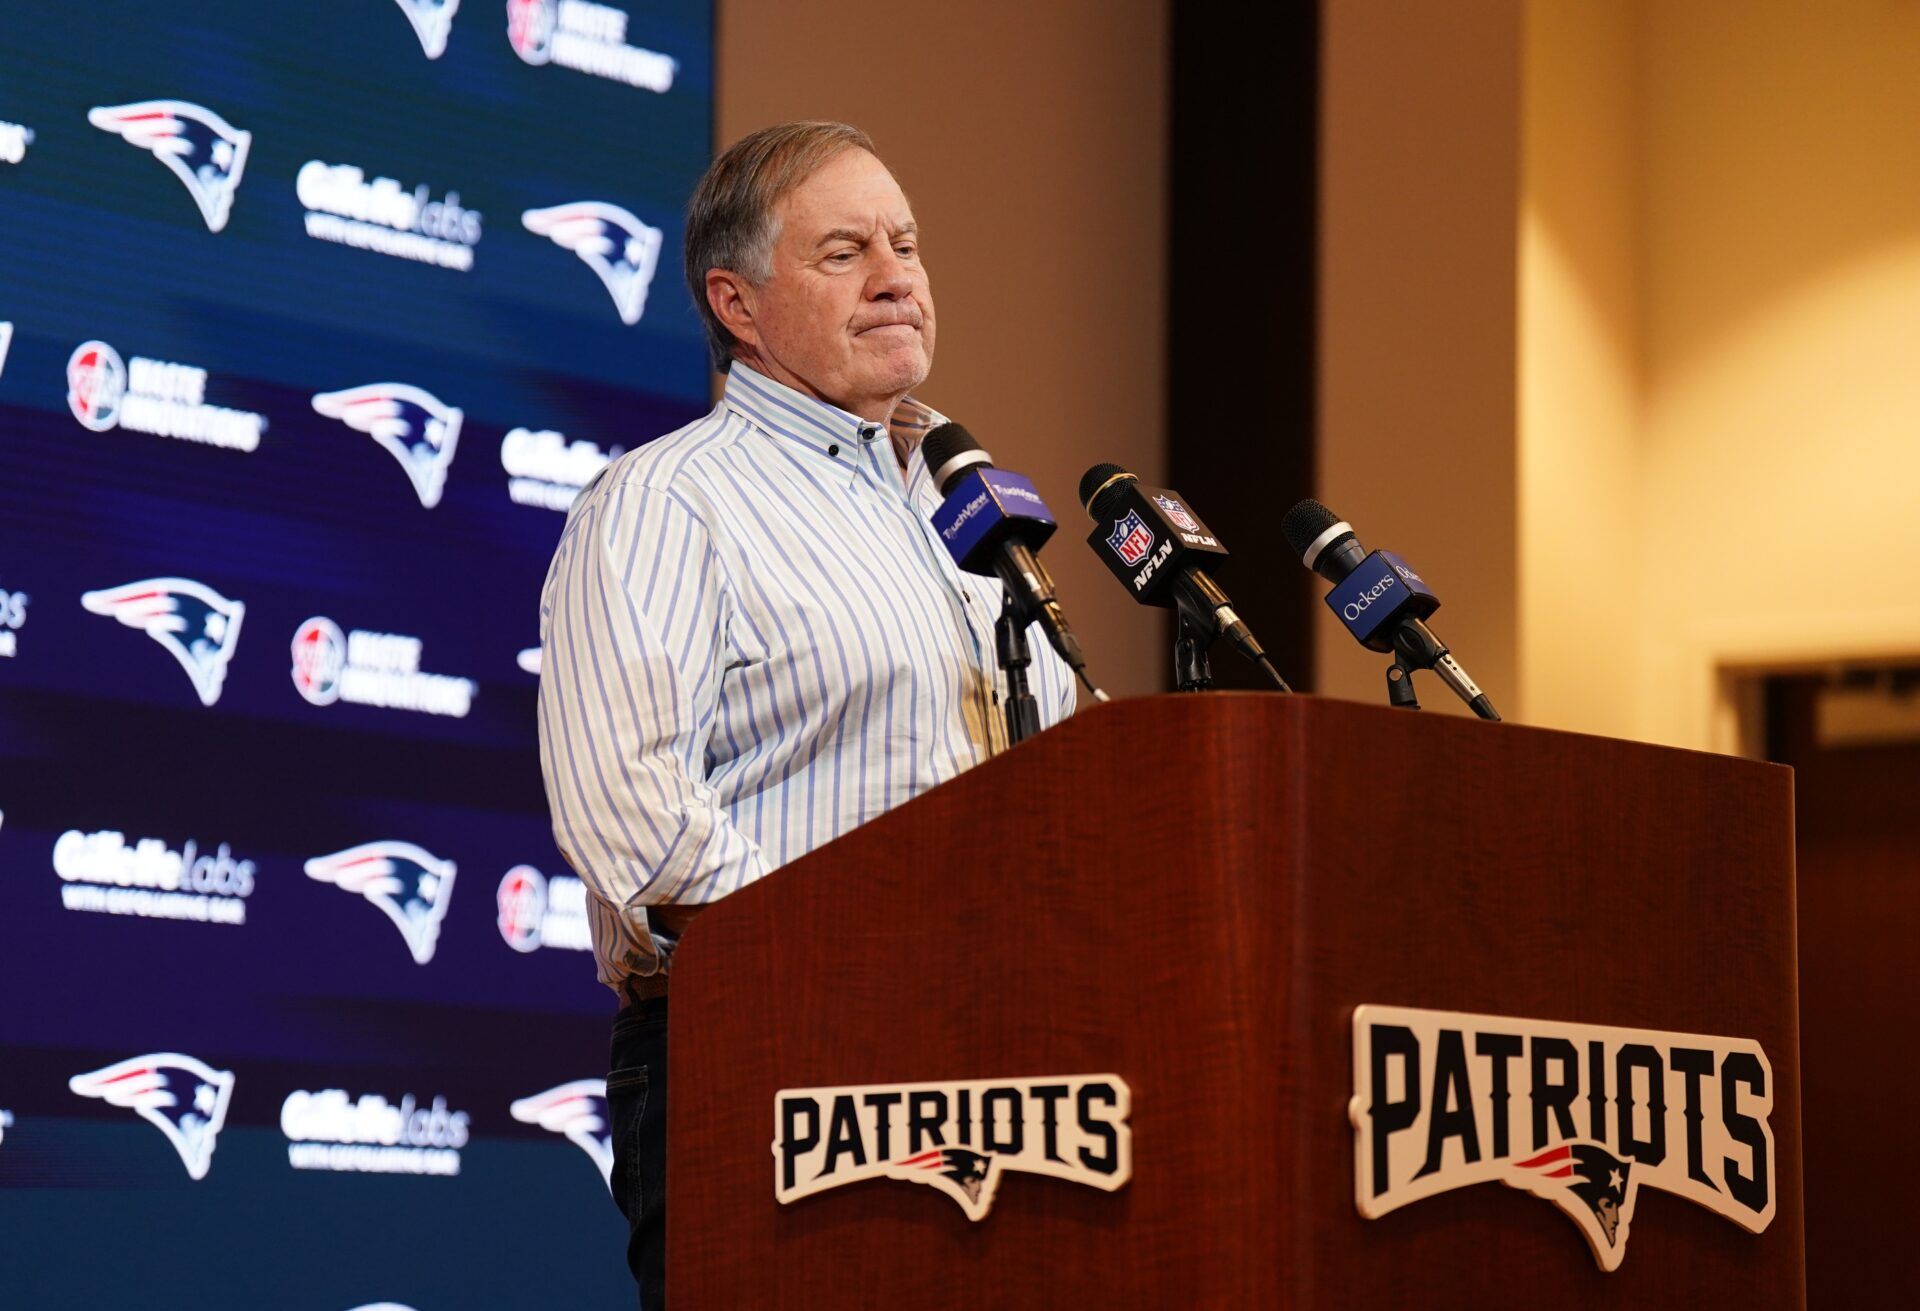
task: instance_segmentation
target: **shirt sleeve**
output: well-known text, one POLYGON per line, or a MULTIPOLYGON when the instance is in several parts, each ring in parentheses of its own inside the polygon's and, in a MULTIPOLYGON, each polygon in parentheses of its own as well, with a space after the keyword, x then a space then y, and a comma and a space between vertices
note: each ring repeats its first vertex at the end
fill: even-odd
POLYGON ((593 915, 615 920, 595 926, 598 940, 611 928, 621 946, 615 962, 634 975, 663 971, 672 944, 650 931, 645 905, 710 900, 767 872, 759 847, 733 825, 706 779, 705 757, 727 658, 728 583, 706 525, 673 491, 626 483, 588 495, 570 520, 543 590, 539 721, 543 770, 558 847, 590 887, 593 915))

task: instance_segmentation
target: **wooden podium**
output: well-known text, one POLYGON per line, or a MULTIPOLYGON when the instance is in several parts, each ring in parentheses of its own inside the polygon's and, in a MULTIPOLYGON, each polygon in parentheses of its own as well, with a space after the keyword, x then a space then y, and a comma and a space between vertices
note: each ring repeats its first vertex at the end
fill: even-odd
POLYGON ((726 899, 692 925, 676 957, 672 1003, 668 1279, 675 1308, 695 1308, 1682 1307, 1804 1305, 1791 775, 1777 766, 1588 737, 1294 696, 1221 694, 1135 700, 1092 709, 726 899), (1515 1187, 1463 1186, 1366 1220, 1356 1209, 1355 1008, 1362 1004, 1752 1039, 1771 1068, 1772 1218, 1757 1234, 1672 1193, 1642 1186, 1620 1268, 1605 1273, 1567 1215, 1515 1187), (780 1090, 1101 1073, 1119 1075, 1131 1093, 1132 1182, 1114 1192, 1029 1173, 1004 1173, 990 1215, 973 1222, 939 1189, 879 1178, 778 1204, 775 1099, 780 1090))

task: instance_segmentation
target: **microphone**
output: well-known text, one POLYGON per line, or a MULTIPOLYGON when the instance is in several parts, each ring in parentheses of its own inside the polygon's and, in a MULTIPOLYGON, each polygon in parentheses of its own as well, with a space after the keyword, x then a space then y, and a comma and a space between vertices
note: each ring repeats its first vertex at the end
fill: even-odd
POLYGON ((1183 619, 1208 641, 1224 635, 1251 661, 1262 668, 1281 691, 1291 690, 1220 588, 1203 568, 1209 557, 1225 558, 1228 552, 1174 491, 1142 487, 1135 475, 1110 462, 1091 467, 1080 481, 1079 499, 1096 526, 1087 541, 1101 559, 1140 604, 1177 608, 1183 619))
POLYGON ((1412 668, 1431 668, 1480 718, 1496 721, 1501 718, 1490 701, 1446 647, 1423 622, 1440 604, 1438 596, 1404 560, 1389 551, 1368 552, 1350 526, 1317 500, 1305 499, 1293 506, 1282 519, 1281 533, 1306 566, 1333 584, 1324 601, 1360 644, 1378 652, 1393 652, 1412 668))
POLYGON ((929 474, 946 499, 933 515, 933 525, 961 570, 984 577, 998 577, 1021 612, 1038 622, 1055 651, 1099 700, 1107 697, 1088 680, 1085 658, 1057 600, 1055 584, 1035 554, 1058 527, 1029 478, 996 468, 989 455, 962 425, 946 422, 929 430, 920 446, 929 474))

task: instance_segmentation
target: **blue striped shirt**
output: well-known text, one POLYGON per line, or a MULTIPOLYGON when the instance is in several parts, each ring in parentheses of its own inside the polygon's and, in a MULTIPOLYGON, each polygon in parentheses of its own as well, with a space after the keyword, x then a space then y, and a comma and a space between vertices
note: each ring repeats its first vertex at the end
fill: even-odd
MULTIPOLYGON (((912 399, 902 402, 889 429, 798 393, 736 363, 720 404, 705 418, 616 459, 583 492, 573 507, 542 593, 539 717, 543 771, 559 848, 586 882, 599 978, 611 986, 666 969, 674 938, 647 917, 646 906, 711 902, 957 774, 1005 747, 1004 680, 996 666, 993 628, 1003 599, 1000 582, 959 572, 928 521, 940 501, 918 449, 918 435, 941 418, 912 399)), ((1033 629, 1031 685, 1047 726, 1070 714, 1076 698, 1070 672, 1033 629)))

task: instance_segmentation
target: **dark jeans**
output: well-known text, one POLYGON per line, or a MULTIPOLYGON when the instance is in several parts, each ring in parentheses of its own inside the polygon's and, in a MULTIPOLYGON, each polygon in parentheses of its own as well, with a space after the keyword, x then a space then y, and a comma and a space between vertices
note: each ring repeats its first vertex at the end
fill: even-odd
POLYGON ((613 1140, 614 1162, 611 1183, 613 1198, 629 1221, 628 1264, 637 1282, 640 1311, 661 1311, 664 1305, 666 1231, 664 1215, 666 1151, 667 999, 663 996, 632 1002, 619 1012, 613 1024, 607 1095, 613 1140))

